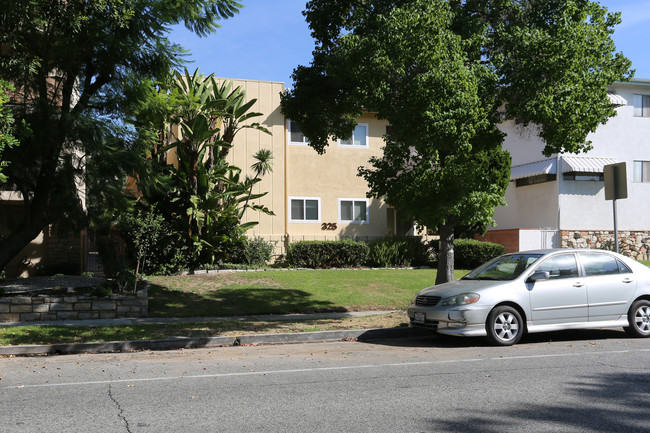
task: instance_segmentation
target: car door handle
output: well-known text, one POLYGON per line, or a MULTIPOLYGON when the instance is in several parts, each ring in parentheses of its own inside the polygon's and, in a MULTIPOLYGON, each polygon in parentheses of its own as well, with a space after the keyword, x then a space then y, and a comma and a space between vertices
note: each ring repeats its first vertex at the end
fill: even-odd
POLYGON ((582 283, 576 282, 578 283, 574 283, 573 286, 577 288, 583 287, 585 285, 582 283))
POLYGON ((629 278, 624 278, 622 282, 628 284, 633 282, 635 280, 633 280, 629 278))

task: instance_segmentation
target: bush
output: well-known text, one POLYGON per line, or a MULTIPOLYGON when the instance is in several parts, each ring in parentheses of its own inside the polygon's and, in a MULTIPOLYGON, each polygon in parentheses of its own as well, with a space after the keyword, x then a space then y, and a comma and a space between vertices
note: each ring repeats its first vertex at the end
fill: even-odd
MULTIPOLYGON (((484 242, 472 239, 456 239, 454 242, 454 267, 457 269, 473 269, 495 257, 505 254, 505 247, 499 244, 490 242, 484 242)), ((430 243, 436 253, 439 251, 439 241, 435 240, 430 243)))
POLYGON ((505 253, 505 247, 499 244, 490 242, 483 242, 471 239, 457 239, 454 243, 455 267, 459 269, 473 269, 477 267, 491 259, 501 255, 505 253))
POLYGON ((117 223, 117 229, 127 248, 128 261, 126 266, 135 269, 140 254, 142 268, 138 271, 143 274, 161 274, 165 275, 174 274, 189 267, 192 259, 190 248, 181 235, 160 215, 154 212, 144 213, 139 212, 134 215, 129 214, 120 216, 117 223))
POLYGON ((242 248, 232 254, 231 261, 234 264, 242 264, 247 266, 245 267, 261 267, 267 264, 271 259, 274 248, 273 244, 259 237, 253 237, 255 238, 245 240, 242 248))
POLYGON ((395 236, 389 235, 369 242, 369 255, 368 262, 369 266, 384 267, 415 266, 422 266, 430 264, 431 260, 431 255, 428 246, 423 243, 421 238, 413 236, 395 236))
POLYGON ((366 263, 369 251, 368 245, 363 242, 348 240, 340 241, 302 241, 290 244, 287 249, 287 254, 286 258, 289 266, 298 267, 314 268, 351 267, 359 267, 366 263))

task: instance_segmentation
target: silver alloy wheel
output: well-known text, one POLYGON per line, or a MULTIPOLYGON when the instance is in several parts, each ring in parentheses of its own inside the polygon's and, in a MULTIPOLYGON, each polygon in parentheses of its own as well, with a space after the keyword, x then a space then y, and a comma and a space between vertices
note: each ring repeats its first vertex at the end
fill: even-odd
POLYGON ((642 305, 635 311, 634 318, 634 325, 638 330, 641 333, 645 334, 650 333, 650 306, 646 305, 642 305))
POLYGON ((505 311, 497 316, 493 323, 494 331, 497 337, 505 342, 508 342, 516 338, 516 337, 519 332, 519 324, 518 319, 515 315, 508 311, 505 311))

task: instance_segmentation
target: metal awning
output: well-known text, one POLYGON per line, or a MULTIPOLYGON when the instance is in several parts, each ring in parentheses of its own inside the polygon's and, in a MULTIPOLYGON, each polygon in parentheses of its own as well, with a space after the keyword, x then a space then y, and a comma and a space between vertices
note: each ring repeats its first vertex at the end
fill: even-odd
POLYGON ((616 93, 612 92, 608 92, 608 97, 611 103, 614 107, 622 106, 626 106, 627 104, 627 100, 620 95, 616 93))
POLYGON ((592 157, 562 156, 562 173, 572 172, 595 173, 603 173, 603 166, 619 162, 614 158, 592 157))
POLYGON ((547 174, 557 174, 556 163, 556 158, 550 159, 512 166, 510 180, 513 180, 547 174))

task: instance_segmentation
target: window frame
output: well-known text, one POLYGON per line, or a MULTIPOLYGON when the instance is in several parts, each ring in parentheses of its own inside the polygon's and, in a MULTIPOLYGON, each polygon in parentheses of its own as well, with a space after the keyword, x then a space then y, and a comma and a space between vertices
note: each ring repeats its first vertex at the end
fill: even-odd
POLYGON ((634 94, 633 97, 634 98, 633 103, 633 117, 650 118, 650 95, 642 94, 634 94))
POLYGON ((586 182, 592 182, 596 181, 600 182, 604 181, 604 173, 594 172, 567 172, 563 174, 563 180, 567 181, 586 182))
POLYGON ((338 222, 344 224, 369 224, 369 199, 365 198, 338 198, 338 222), (354 208, 355 202, 365 202, 365 210, 366 216, 365 220, 346 220, 342 219, 342 202, 351 200, 353 209, 353 215, 354 213, 354 208))
POLYGON ((297 122, 290 120, 292 119, 286 119, 287 124, 286 125, 287 134, 288 142, 289 145, 302 146, 307 146, 309 145, 309 141, 302 131, 300 131, 301 136, 302 134, 303 140, 302 142, 292 140, 292 133, 291 124, 297 122))
POLYGON ((338 147, 343 148, 361 149, 365 149, 369 148, 369 123, 356 123, 355 131, 357 127, 365 127, 365 145, 354 145, 354 130, 351 136, 352 144, 343 144, 341 138, 337 140, 338 147))
POLYGON ((568 252, 570 253, 562 253, 553 255, 545 259, 539 263, 537 265, 529 275, 532 275, 534 272, 543 271, 549 272, 549 281, 553 281, 558 280, 574 278, 580 278, 582 274, 581 269, 581 265, 578 261, 578 258, 575 253, 568 252), (572 257, 574 262, 576 275, 562 275, 562 270, 558 269, 558 276, 553 275, 551 271, 547 271, 542 268, 550 262, 557 259, 572 257))
MULTIPOLYGON (((598 277, 622 274, 621 267, 622 262, 615 257, 606 254, 586 252, 579 253, 581 265, 585 278, 594 277, 598 277), (610 268, 603 271, 599 270, 603 268, 594 268, 593 264, 600 264, 598 260, 603 258, 611 263, 612 262, 616 265, 616 269, 610 268), (593 261, 589 262, 591 258, 593 261)), ((625 268, 629 269, 624 263, 625 268)))
POLYGON ((632 183, 650 183, 650 161, 640 160, 633 160, 633 170, 632 183), (645 172, 646 176, 643 176, 645 172))
POLYGON ((319 197, 290 196, 288 199, 288 208, 287 213, 289 223, 296 223, 321 224, 321 212, 322 208, 321 203, 321 198, 319 197), (306 219, 306 201, 308 200, 313 200, 317 201, 318 205, 318 219, 314 220, 306 219), (303 200, 303 211, 305 218, 303 219, 293 219, 292 214, 292 202, 295 200, 303 200))
POLYGON ((557 174, 544 174, 526 177, 514 180, 516 187, 523 187, 545 183, 550 182, 554 182, 558 180, 557 174))

